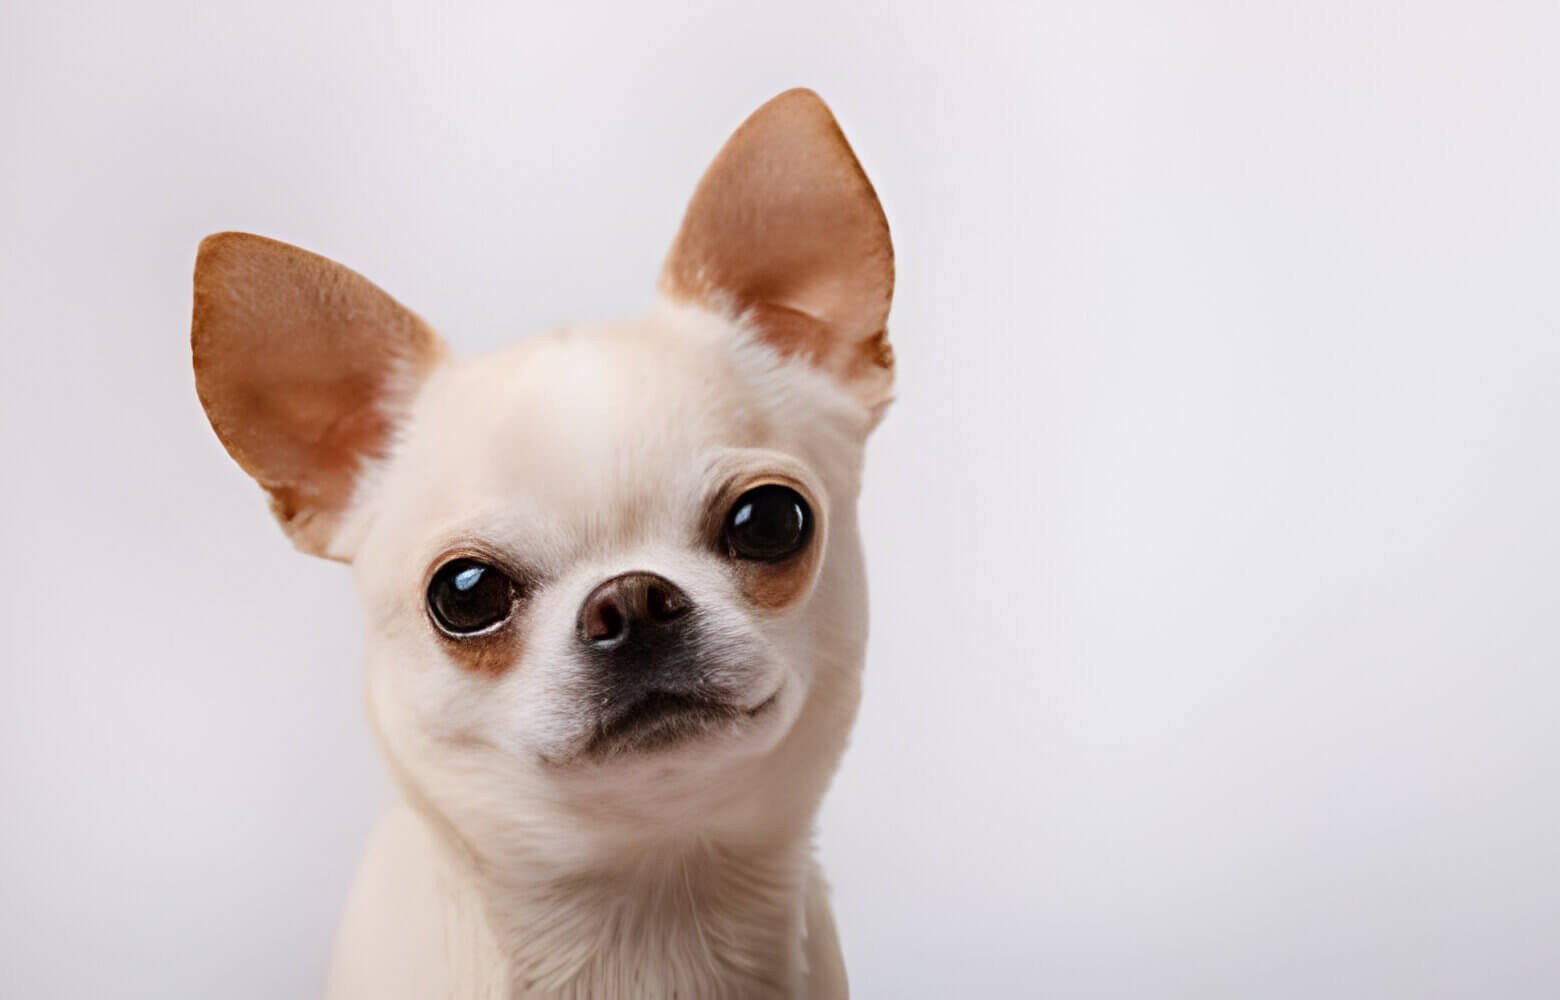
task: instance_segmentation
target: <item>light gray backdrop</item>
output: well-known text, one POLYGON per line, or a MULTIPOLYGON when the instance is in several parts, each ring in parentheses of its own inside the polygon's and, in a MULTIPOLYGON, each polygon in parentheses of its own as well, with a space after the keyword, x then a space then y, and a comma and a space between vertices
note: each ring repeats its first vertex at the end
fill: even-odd
POLYGON ((864 507, 875 625, 863 717, 820 826, 853 981, 861 997, 1554 997, 1560 974, 1560 7, 1547 3, 597 4, 11 3, 0 6, 0 413, 3 669, 0 736, 0 996, 298 998, 315 992, 354 859, 387 790, 359 708, 359 614, 344 568, 294 555, 199 413, 188 365, 189 272, 199 237, 233 227, 293 241, 359 268, 472 352, 558 322, 632 315, 649 302, 658 262, 696 177, 732 126, 776 91, 806 83, 830 99, 885 201, 900 256, 893 330, 902 364, 900 401, 873 444, 864 507))

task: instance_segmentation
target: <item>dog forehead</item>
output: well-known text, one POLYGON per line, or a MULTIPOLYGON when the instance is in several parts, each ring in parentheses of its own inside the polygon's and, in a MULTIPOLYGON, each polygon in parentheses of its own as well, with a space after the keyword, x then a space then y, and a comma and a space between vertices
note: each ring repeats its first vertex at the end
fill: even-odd
POLYGON ((629 514, 642 518, 653 515, 659 497, 676 504, 677 494, 700 488, 710 454, 718 449, 764 447, 770 423, 719 340, 654 321, 636 324, 570 329, 535 336, 492 354, 451 364, 428 380, 397 461, 394 494, 416 496, 429 521, 459 517, 488 507, 514 505, 546 519, 584 517, 596 520, 629 514))

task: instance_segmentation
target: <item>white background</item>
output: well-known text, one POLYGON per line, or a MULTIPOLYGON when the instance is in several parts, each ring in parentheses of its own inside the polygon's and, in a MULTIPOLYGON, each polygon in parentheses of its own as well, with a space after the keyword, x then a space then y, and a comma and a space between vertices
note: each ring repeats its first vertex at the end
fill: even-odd
POLYGON ((875 591, 867 696, 854 743, 822 816, 820 841, 858 997, 1540 997, 1560 992, 1560 8, 1550 3, 809 4, 599 5, 12 3, 0 7, 0 413, 3 670, 0 736, 0 996, 296 998, 315 993, 353 863, 387 789, 360 711, 358 609, 345 569, 295 555, 201 417, 187 359, 190 266, 201 235, 235 227, 298 243, 359 268, 471 352, 559 322, 632 316, 649 303, 657 265, 699 172, 732 127, 773 93, 805 83, 830 100, 882 195, 897 241, 900 401, 873 443, 863 507, 875 591))

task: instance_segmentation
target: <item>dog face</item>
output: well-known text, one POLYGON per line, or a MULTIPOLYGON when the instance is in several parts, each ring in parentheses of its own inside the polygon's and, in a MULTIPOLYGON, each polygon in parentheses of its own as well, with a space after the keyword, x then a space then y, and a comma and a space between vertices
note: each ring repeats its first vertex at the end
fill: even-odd
POLYGON ((890 398, 892 361, 885 337, 893 258, 881 207, 828 111, 812 93, 794 90, 763 106, 729 140, 698 187, 662 272, 660 307, 638 323, 556 330, 476 360, 453 360, 426 325, 360 276, 296 248, 237 233, 208 238, 197 260, 193 340, 198 390, 219 438, 270 493, 274 510, 301 549, 352 563, 366 609, 368 705, 384 752, 409 799, 477 855, 568 853, 678 832, 777 837, 810 820, 853 720, 867 622, 855 508, 864 441, 890 398))

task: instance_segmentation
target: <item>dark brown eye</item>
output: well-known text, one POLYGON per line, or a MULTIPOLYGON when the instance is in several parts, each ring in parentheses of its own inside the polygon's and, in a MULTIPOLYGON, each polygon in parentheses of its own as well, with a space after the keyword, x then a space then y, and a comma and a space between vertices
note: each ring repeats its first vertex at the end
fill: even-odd
POLYGON ((495 629, 510 617, 515 597, 515 584, 506 574, 492 566, 470 558, 459 558, 446 563, 437 570, 428 586, 427 605, 434 623, 445 633, 458 638, 471 636, 495 629))
POLYGON ((805 499, 795 490, 781 484, 767 484, 752 489, 740 496, 727 515, 724 532, 726 546, 733 557, 768 562, 781 560, 801 550, 809 540, 812 532, 812 513, 805 499))

